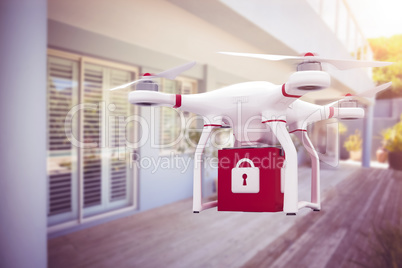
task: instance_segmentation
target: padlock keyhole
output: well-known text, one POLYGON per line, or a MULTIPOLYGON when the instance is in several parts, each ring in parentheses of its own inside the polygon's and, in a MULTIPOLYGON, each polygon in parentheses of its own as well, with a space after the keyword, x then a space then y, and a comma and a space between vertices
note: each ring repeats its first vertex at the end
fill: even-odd
POLYGON ((247 174, 243 174, 242 176, 243 180, 243 186, 246 186, 247 184, 246 180, 247 178, 247 174))

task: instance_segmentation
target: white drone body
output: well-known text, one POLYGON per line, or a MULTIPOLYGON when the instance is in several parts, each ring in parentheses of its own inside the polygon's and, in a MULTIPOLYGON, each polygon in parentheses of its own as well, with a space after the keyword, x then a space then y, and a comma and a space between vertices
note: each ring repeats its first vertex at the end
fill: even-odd
MULTIPOLYGON (((201 164, 203 151, 214 128, 231 127, 235 138, 235 147, 274 145, 279 142, 284 150, 286 158, 281 180, 283 181, 284 202, 283 211, 289 215, 294 215, 300 208, 308 207, 314 210, 320 210, 319 158, 307 134, 307 125, 319 121, 331 118, 361 118, 365 115, 363 108, 338 108, 334 103, 324 106, 315 105, 298 99, 302 96, 312 91, 321 90, 330 86, 330 75, 322 70, 320 62, 327 62, 336 66, 340 69, 346 69, 352 63, 356 65, 356 61, 338 61, 319 58, 310 53, 302 57, 279 56, 237 53, 224 53, 231 55, 253 57, 275 60, 302 60, 300 71, 293 73, 287 82, 282 85, 277 85, 264 81, 240 83, 205 93, 181 95, 169 94, 153 91, 137 90, 129 93, 129 102, 138 105, 157 105, 170 107, 197 114, 204 118, 204 127, 194 156, 193 212, 198 212, 217 205, 217 201, 202 204, 201 175, 201 164), (298 201, 298 172, 297 153, 290 134, 294 133, 303 143, 312 158, 312 182, 311 201, 298 201)), ((166 77, 164 75, 174 73, 174 77, 179 73, 193 66, 196 63, 190 63, 156 75, 143 78, 120 87, 124 87, 139 81, 143 81, 155 77, 166 77)), ((364 66, 384 66, 384 63, 363 62, 364 66)), ((358 67, 362 67, 362 62, 358 61, 358 67)))

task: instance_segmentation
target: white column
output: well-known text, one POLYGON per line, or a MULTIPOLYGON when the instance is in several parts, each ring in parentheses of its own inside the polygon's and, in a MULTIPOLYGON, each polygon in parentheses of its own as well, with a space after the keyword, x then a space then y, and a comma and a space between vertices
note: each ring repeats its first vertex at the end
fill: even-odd
POLYGON ((14 0, 12 1, 0 1, 0 148, 0 267, 47 267, 46 202, 46 58, 47 36, 47 0, 14 0))
POLYGON ((371 105, 372 106, 367 106, 365 110, 365 115, 363 127, 363 131, 362 160, 362 166, 365 167, 370 167, 371 153, 372 142, 373 136, 373 106, 371 105))

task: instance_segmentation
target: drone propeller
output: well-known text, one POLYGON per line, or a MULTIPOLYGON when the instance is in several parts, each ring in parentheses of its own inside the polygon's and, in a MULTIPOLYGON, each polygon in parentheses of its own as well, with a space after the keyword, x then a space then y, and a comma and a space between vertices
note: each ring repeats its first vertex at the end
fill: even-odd
POLYGON ((358 94, 356 94, 354 95, 349 93, 342 97, 340 97, 340 101, 345 100, 345 101, 355 99, 364 98, 371 99, 369 98, 374 98, 376 94, 386 89, 390 86, 391 86, 392 82, 388 82, 388 83, 383 84, 375 87, 369 90, 366 90, 358 94))
POLYGON ((154 75, 148 75, 150 74, 145 75, 140 79, 131 82, 126 84, 121 85, 117 87, 111 89, 109 90, 114 90, 121 89, 144 80, 149 80, 155 78, 165 78, 173 80, 174 79, 181 73, 193 67, 196 63, 195 61, 182 65, 173 68, 159 73, 154 75))
POLYGON ((353 95, 349 93, 344 96, 340 97, 339 98, 337 101, 332 102, 326 105, 332 106, 335 105, 339 102, 340 103, 356 100, 358 101, 362 99, 369 99, 374 98, 376 94, 386 89, 390 86, 391 86, 392 82, 387 82, 389 83, 386 83, 376 87, 369 90, 366 90, 358 94, 354 95, 353 95))
POLYGON ((247 57, 262 59, 273 61, 292 60, 300 61, 317 62, 323 62, 328 63, 340 70, 345 70, 354 68, 373 67, 381 67, 386 66, 392 64, 392 62, 371 61, 349 60, 343 60, 333 59, 316 56, 312 53, 307 53, 303 56, 290 56, 278 55, 260 54, 248 53, 226 52, 218 52, 218 53, 227 55, 247 57))
POLYGON ((364 91, 359 94, 355 95, 358 97, 371 98, 375 97, 376 94, 386 89, 392 85, 392 82, 388 82, 388 83, 383 84, 374 88, 373 89, 364 91))

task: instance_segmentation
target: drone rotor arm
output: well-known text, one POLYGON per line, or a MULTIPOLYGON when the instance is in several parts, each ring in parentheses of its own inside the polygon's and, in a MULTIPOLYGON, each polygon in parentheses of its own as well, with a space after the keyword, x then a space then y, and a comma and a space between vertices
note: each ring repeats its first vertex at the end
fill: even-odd
POLYGON ((351 119, 363 118, 365 113, 364 114, 364 109, 359 107, 341 107, 337 108, 333 107, 329 107, 330 110, 329 115, 333 115, 332 116, 328 118, 351 119))

